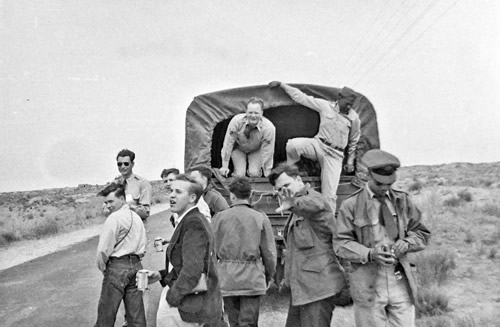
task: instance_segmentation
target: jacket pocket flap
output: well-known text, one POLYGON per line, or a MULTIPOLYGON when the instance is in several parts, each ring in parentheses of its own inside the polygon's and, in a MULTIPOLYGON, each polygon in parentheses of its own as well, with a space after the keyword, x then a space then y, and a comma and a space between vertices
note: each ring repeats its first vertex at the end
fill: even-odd
POLYGON ((316 272, 318 273, 324 270, 324 268, 333 262, 334 262, 334 260, 332 256, 334 254, 324 253, 319 253, 321 254, 317 254, 311 255, 306 258, 302 267, 302 270, 307 271, 316 272))

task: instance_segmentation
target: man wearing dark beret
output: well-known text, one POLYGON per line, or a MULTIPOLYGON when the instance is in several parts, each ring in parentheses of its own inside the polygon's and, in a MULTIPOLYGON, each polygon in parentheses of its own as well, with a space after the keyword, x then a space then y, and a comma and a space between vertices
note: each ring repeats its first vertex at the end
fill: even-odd
POLYGON ((336 209, 336 194, 340 178, 344 156, 344 151, 347 147, 347 163, 344 168, 347 173, 353 172, 356 149, 360 136, 360 120, 358 115, 352 108, 356 98, 354 91, 346 87, 340 90, 337 101, 333 102, 307 95, 298 89, 281 82, 275 81, 269 83, 270 88, 280 87, 296 102, 319 113, 320 123, 317 134, 312 138, 301 137, 289 139, 286 144, 287 164, 294 164, 300 160, 301 156, 319 162, 321 169, 321 191, 330 201, 334 214, 336 209))
POLYGON ((390 326, 413 327, 415 318, 416 278, 406 253, 424 250, 430 237, 430 231, 421 223, 421 213, 405 192, 394 189, 392 185, 396 180, 396 171, 400 166, 399 160, 392 154, 377 149, 366 152, 362 158, 362 162, 369 170, 369 181, 364 187, 345 200, 340 207, 337 223, 337 229, 334 235, 334 248, 337 255, 351 261, 353 270, 350 274, 351 295, 353 299, 355 321, 357 327, 374 326, 390 326))

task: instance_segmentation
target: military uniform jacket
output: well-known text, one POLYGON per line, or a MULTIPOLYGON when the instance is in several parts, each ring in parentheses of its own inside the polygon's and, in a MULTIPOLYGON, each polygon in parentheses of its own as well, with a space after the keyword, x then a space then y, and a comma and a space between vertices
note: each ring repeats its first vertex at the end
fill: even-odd
POLYGON ((315 191, 308 188, 305 194, 296 198, 294 207, 289 210, 293 213, 285 225, 286 254, 285 261, 285 282, 291 289, 292 306, 302 305, 330 297, 340 292, 345 285, 344 272, 335 255, 332 244, 332 235, 335 230, 335 222, 333 213, 326 197, 315 191))
MULTIPOLYGON (((353 300, 361 302, 373 302, 375 280, 378 268, 377 264, 368 262, 369 251, 377 245, 374 241, 374 229, 379 223, 379 212, 373 208, 375 199, 371 198, 366 186, 342 202, 337 220, 337 228, 334 239, 334 244, 337 255, 352 262, 352 271, 350 275, 350 287, 353 300)), ((421 222, 421 213, 409 198, 408 194, 391 188, 389 192, 389 196, 396 212, 398 224, 399 239, 406 241, 409 245, 408 252, 416 252, 424 249, 430 236, 430 232, 421 222)), ((417 286, 414 266, 409 261, 405 253, 399 260, 403 267, 411 291, 410 296, 415 302, 417 286)))

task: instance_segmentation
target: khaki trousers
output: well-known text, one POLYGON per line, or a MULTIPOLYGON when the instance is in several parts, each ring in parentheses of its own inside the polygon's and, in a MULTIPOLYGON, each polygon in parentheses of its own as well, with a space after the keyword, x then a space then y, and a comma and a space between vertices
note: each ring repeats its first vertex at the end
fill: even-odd
POLYGON ((287 141, 286 147, 287 159, 287 164, 293 164, 299 161, 301 156, 319 162, 321 169, 321 193, 331 200, 332 210, 334 213, 336 209, 336 194, 342 169, 343 153, 326 146, 317 139, 313 138, 294 138, 287 141))
POLYGON ((394 266, 384 267, 386 266, 379 266, 377 280, 375 284, 374 297, 373 301, 364 303, 356 301, 354 303, 354 312, 356 327, 415 327, 415 308, 411 301, 408 291, 406 278, 404 275, 402 279, 397 280, 394 275, 394 266))

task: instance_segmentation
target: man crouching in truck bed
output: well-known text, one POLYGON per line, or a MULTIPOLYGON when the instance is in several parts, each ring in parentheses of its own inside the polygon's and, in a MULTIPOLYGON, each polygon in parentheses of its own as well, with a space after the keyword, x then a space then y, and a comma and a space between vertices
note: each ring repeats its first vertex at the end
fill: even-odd
POLYGON ((233 176, 245 176, 247 169, 247 160, 248 162, 248 177, 261 177, 263 169, 265 178, 268 176, 273 166, 273 159, 275 143, 275 127, 268 118, 263 117, 263 111, 264 103, 262 99, 253 97, 248 100, 246 107, 246 113, 238 114, 233 117, 230 122, 225 136, 224 143, 221 153, 222 159, 222 166, 220 169, 221 174, 227 177, 229 173, 229 160, 231 157, 234 168, 233 176))
POLYGON ((270 182, 278 192, 281 199, 281 205, 276 212, 291 211, 292 213, 285 226, 284 233, 287 251, 285 261, 285 284, 291 288, 291 299, 285 327, 297 326, 302 327, 329 327, 335 306, 334 301, 339 297, 346 282, 343 271, 334 252, 332 245, 332 240, 335 229, 334 213, 329 203, 329 199, 311 188, 309 184, 304 184, 300 176, 297 166, 283 163, 271 171, 269 178, 270 182))

